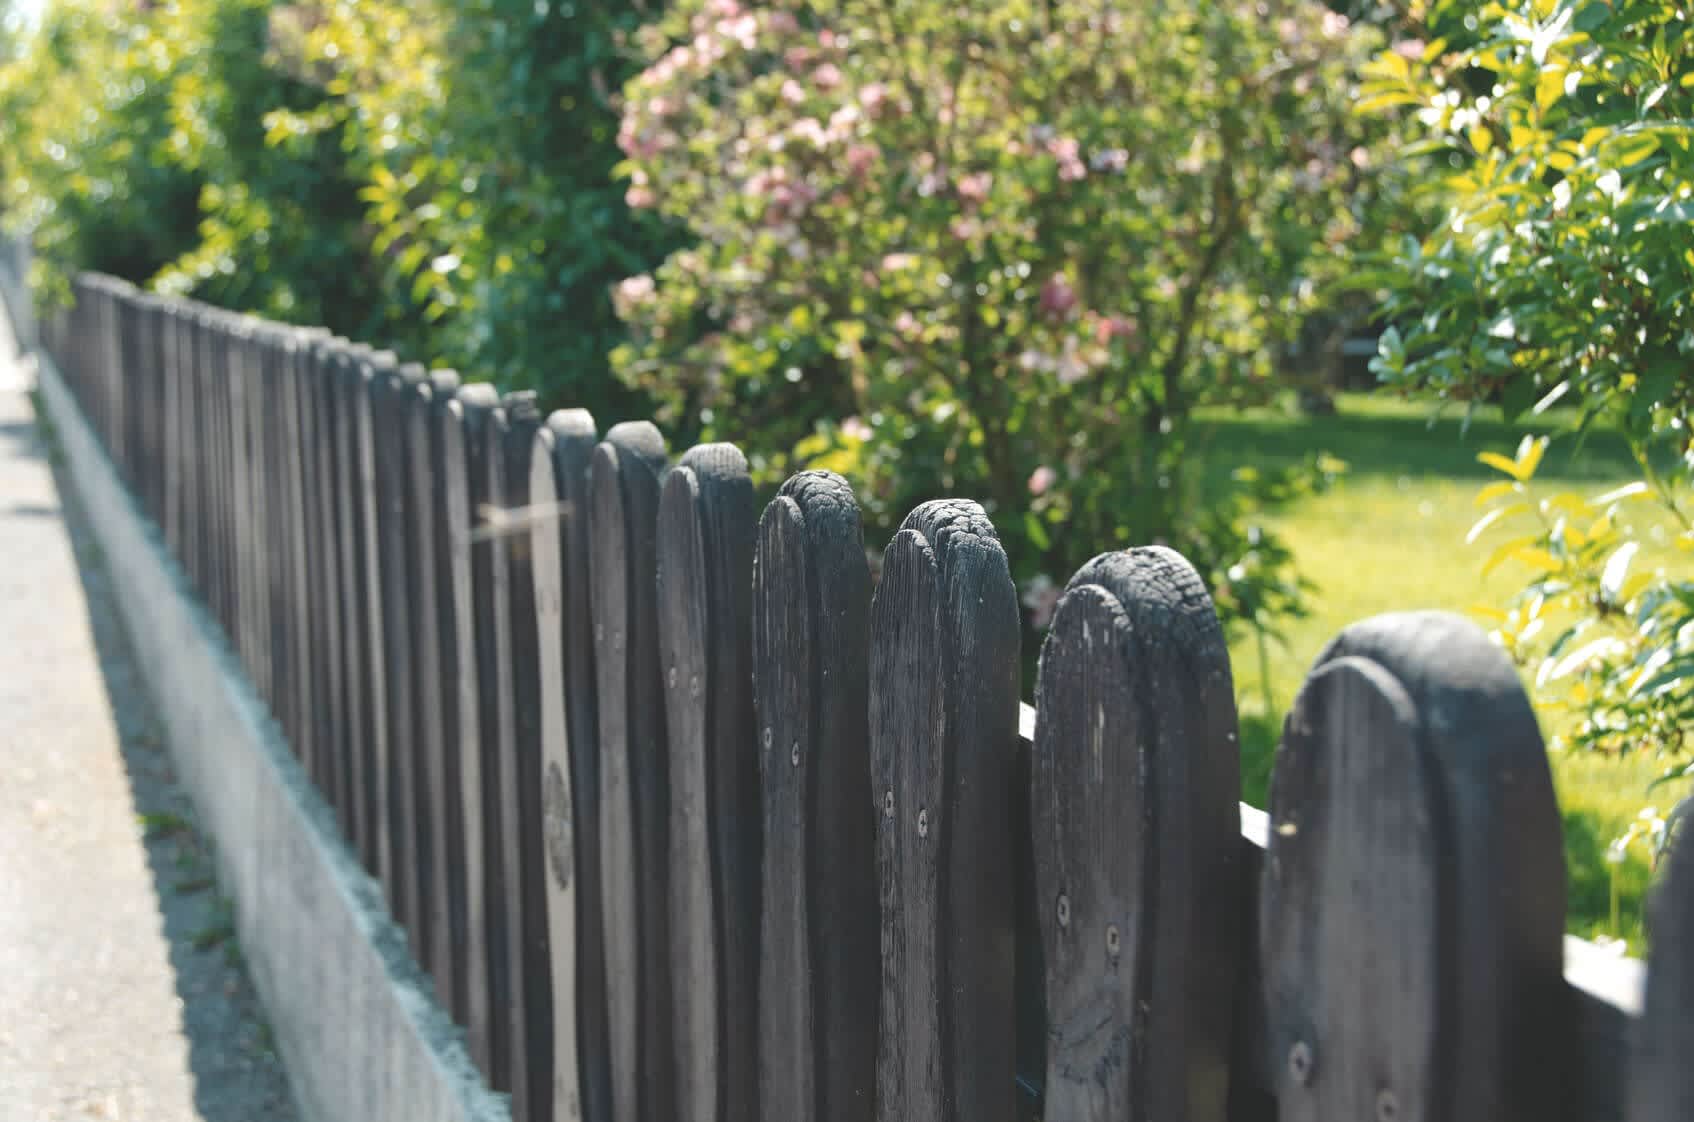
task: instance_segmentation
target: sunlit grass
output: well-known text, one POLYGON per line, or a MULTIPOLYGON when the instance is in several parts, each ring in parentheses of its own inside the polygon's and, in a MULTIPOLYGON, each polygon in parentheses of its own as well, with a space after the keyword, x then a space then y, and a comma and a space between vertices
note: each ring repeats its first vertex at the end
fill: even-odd
MULTIPOLYGON (((1323 449, 1349 462, 1350 470, 1334 490, 1302 501, 1270 521, 1296 552, 1302 572, 1318 583, 1310 616, 1284 625, 1285 644, 1272 644, 1266 676, 1251 636, 1238 639, 1232 650, 1243 729, 1243 798, 1263 806, 1281 719, 1321 648, 1349 623, 1381 612, 1429 608, 1467 612, 1478 604, 1501 605, 1521 583, 1521 574, 1504 567, 1483 579, 1484 543, 1466 546, 1465 536, 1480 512, 1473 502, 1479 486, 1499 476, 1474 459, 1479 451, 1512 452, 1523 430, 1504 424, 1494 410, 1481 410, 1462 435, 1456 415, 1431 427, 1429 407, 1373 397, 1346 396, 1336 417, 1310 418, 1271 409, 1243 418, 1219 419, 1208 468, 1225 472, 1243 463, 1270 467, 1323 449), (1263 699, 1267 683, 1274 710, 1267 713, 1263 699)), ((1614 761, 1574 752, 1554 752, 1552 762, 1564 819, 1570 879, 1569 926, 1580 935, 1612 934, 1610 870, 1604 859, 1606 847, 1648 802, 1675 797, 1672 793, 1646 791, 1661 764, 1641 759, 1614 761)), ((1591 436, 1582 444, 1569 435, 1554 443, 1536 481, 1541 492, 1569 489, 1592 495, 1636 478, 1627 452, 1615 437, 1591 436)), ((1619 872, 1620 924, 1616 934, 1638 941, 1646 871, 1639 855, 1619 872)), ((1687 560, 1648 537, 1639 564, 1689 567, 1687 560)), ((1642 506, 1635 515, 1650 530, 1651 508, 1642 506)))

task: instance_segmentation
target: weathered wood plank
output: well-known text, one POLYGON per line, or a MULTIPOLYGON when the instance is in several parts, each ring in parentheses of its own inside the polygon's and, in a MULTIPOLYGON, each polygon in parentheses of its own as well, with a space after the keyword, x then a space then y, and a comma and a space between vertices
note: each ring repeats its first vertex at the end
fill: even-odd
POLYGON ((1629 1071, 1629 1122, 1685 1122, 1694 1115, 1694 1006, 1694 836, 1685 819, 1673 827, 1663 873, 1651 894, 1648 916, 1652 953, 1647 969, 1645 1003, 1629 1071))
POLYGON ((665 480, 660 503, 658 533, 658 625, 670 746, 671 962, 675 980, 677 1118, 686 1122, 717 1122, 757 1116, 757 997, 760 835, 758 758, 753 731, 750 604, 755 523, 752 486, 745 458, 734 445, 716 444, 692 448, 665 480))
POLYGON ((407 429, 407 548, 414 735, 411 755, 415 874, 416 918, 422 931, 420 963, 434 979, 436 996, 444 1008, 452 1008, 451 942, 447 924, 441 810, 444 804, 444 737, 438 593, 436 579, 437 544, 433 441, 436 382, 432 374, 407 385, 402 420, 407 429))
MULTIPOLYGON (((1348 893, 1323 893, 1307 883, 1324 870, 1295 864, 1301 851, 1282 852, 1288 825, 1299 831, 1312 810, 1298 801, 1304 788, 1283 789, 1281 755, 1272 793, 1271 845, 1261 895, 1261 949, 1265 973, 1268 1034, 1266 1068, 1276 1074, 1284 1114, 1325 1083, 1373 1084, 1370 1095, 1387 1092, 1396 1108, 1420 1110, 1424 1117, 1453 1120, 1556 1117, 1571 1099, 1578 1078, 1569 995, 1562 976, 1564 877, 1560 824, 1547 761, 1534 715, 1510 661, 1473 623, 1441 612, 1380 616, 1351 626, 1320 655, 1314 674, 1350 656, 1376 664, 1403 690, 1415 717, 1417 756, 1433 790, 1435 906, 1418 928, 1395 931, 1394 941, 1369 946, 1413 981, 1433 954, 1437 1010, 1432 1040, 1420 1039, 1414 1024, 1392 1042, 1394 1071, 1380 1057, 1369 1070, 1345 1066, 1359 1057, 1340 1036, 1364 1033, 1354 1018, 1318 1022, 1300 997, 1277 985, 1289 977, 1279 957, 1357 917, 1329 918, 1331 910, 1352 913, 1348 893), (1422 1048, 1433 1048, 1425 1085, 1402 1088, 1382 1082, 1398 1072, 1409 1078, 1422 1048), (1297 1091, 1289 1078, 1308 1061, 1307 1081, 1297 1091)), ((1327 977, 1323 999, 1355 1011, 1378 999, 1370 977, 1327 977)), ((1356 836, 1336 839, 1327 852, 1344 847, 1391 856, 1384 842, 1356 836)), ((1368 810, 1377 817, 1410 812, 1383 793, 1368 810)), ((1386 939, 1385 933, 1354 928, 1351 939, 1386 939)), ((1301 741, 1291 729, 1294 756, 1288 766, 1297 768, 1301 741)), ((1416 791, 1401 791, 1400 798, 1415 802, 1416 791)))
POLYGON ((540 511, 553 511, 532 525, 541 649, 543 718, 541 776, 549 871, 546 897, 554 1013, 554 1119, 606 1122, 611 1118, 604 942, 600 905, 598 707, 592 615, 593 589, 590 575, 589 474, 597 434, 593 418, 584 410, 555 411, 535 438, 530 502, 540 511))
POLYGON ((363 534, 355 400, 362 392, 356 352, 346 343, 338 347, 329 371, 329 411, 336 468, 334 483, 336 571, 341 612, 337 673, 342 685, 338 744, 343 757, 341 766, 344 794, 338 809, 343 831, 356 853, 367 854, 362 808, 367 777, 363 765, 365 710, 368 704, 363 677, 364 646, 369 634, 364 597, 363 534))
POLYGON ((1078 570, 1065 595, 1079 598, 1080 619, 1054 628, 1043 654, 1037 733, 1031 807, 1047 986, 1047 1107, 1053 1117, 1218 1120, 1226 1116, 1236 966, 1241 952, 1235 798, 1239 785, 1237 725, 1225 638, 1199 576, 1178 554, 1160 547, 1103 554, 1078 570))
POLYGON ((465 1027, 472 1059, 486 1076, 493 1071, 493 994, 489 971, 482 751, 481 599, 490 564, 486 550, 474 547, 469 539, 477 497, 485 488, 482 465, 487 414, 498 402, 493 388, 483 383, 463 386, 445 407, 442 432, 443 490, 441 500, 446 556, 442 609, 444 702, 454 707, 456 719, 443 715, 450 731, 449 750, 456 748, 454 798, 448 808, 450 838, 455 838, 460 858, 451 865, 458 878, 450 917, 459 964, 454 974, 463 978, 463 1006, 458 1018, 465 1027))
MULTIPOLYGON (((508 954, 508 872, 505 866, 500 774, 513 759, 509 577, 506 539, 497 536, 476 545, 471 554, 475 620, 479 731, 478 740, 480 801, 473 809, 467 802, 465 830, 479 830, 482 901, 480 953, 486 962, 488 1023, 485 1073, 496 1090, 511 1093, 511 989, 513 981, 508 954)), ((459 390, 459 400, 466 408, 466 456, 469 466, 471 513, 500 506, 505 487, 503 477, 505 419, 492 388, 473 384, 459 390)), ((471 918, 473 932, 480 920, 471 918)))
POLYGON ((1268 1002, 1287 1045, 1277 1080, 1282 1119, 1291 1122, 1378 1117, 1416 1122, 1445 1117, 1438 1109, 1436 1054, 1441 1038, 1438 1022, 1443 995, 1439 940, 1434 929, 1441 890, 1435 797, 1418 748, 1423 729, 1411 700, 1392 675, 1370 660, 1345 657, 1327 662, 1306 681, 1295 703, 1278 756, 1261 942, 1268 1002))
POLYGON ((882 1119, 990 1122, 1014 1118, 1016 1041, 1015 925, 1008 815, 1014 793, 1020 622, 1005 555, 986 516, 975 503, 946 499, 917 507, 891 546, 873 608, 870 746, 874 790, 881 801, 877 864, 882 898, 883 992, 877 1111, 882 1119))
POLYGON ((354 398, 358 472, 357 505, 362 538, 364 622, 369 630, 362 646, 363 662, 361 678, 364 695, 365 726, 362 747, 362 767, 367 780, 363 818, 367 828, 366 866, 385 886, 393 864, 388 775, 389 742, 384 588, 385 534, 379 517, 383 507, 377 484, 384 474, 378 467, 385 448, 377 443, 382 430, 377 403, 395 359, 385 351, 361 354, 358 371, 358 391, 354 398))
POLYGON ((668 929, 668 810, 664 720, 654 605, 655 536, 660 477, 666 464, 663 441, 655 427, 644 422, 615 425, 595 451, 591 469, 592 570, 601 751, 600 822, 602 834, 603 899, 613 1115, 616 1122, 669 1122, 673 1114, 673 1058, 668 929))
MULTIPOLYGON (((552 1116, 552 988, 545 907, 544 831, 541 808, 541 703, 539 668, 539 623, 536 603, 531 535, 517 532, 506 539, 511 656, 512 754, 503 761, 500 774, 504 863, 507 873, 507 957, 514 975, 509 1009, 512 1022, 512 1109, 514 1122, 539 1122, 552 1116)), ((529 506, 533 445, 542 421, 532 391, 509 393, 501 400, 505 424, 501 439, 502 508, 519 510, 529 506)))
POLYGON ((813 1122, 864 1122, 875 1117, 879 974, 874 805, 870 785, 868 711, 870 577, 857 504, 846 481, 827 472, 806 472, 789 479, 761 517, 753 591, 753 668, 763 824, 758 988, 758 1117, 813 1122))

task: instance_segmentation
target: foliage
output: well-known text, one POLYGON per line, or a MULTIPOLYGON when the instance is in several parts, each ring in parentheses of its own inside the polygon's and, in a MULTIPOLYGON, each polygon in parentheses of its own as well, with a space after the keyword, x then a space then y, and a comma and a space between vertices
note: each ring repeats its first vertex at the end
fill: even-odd
POLYGON ((332 129, 345 129, 344 144, 364 184, 361 192, 392 331, 414 351, 513 386, 536 386, 554 401, 613 411, 628 409, 631 401, 608 376, 606 354, 623 334, 611 308, 610 282, 657 260, 666 234, 652 219, 632 216, 610 171, 617 159, 614 95, 630 68, 618 45, 641 18, 638 5, 614 2, 535 3, 531 0, 324 0, 277 9, 278 45, 303 72, 319 75, 335 101, 307 114, 280 108, 266 119, 273 143, 288 147, 332 129))
POLYGON ((745 11, 735 0, 684 0, 641 37, 650 66, 629 85, 621 135, 631 203, 681 223, 695 240, 654 271, 622 282, 616 300, 634 338, 613 356, 621 376, 655 396, 670 424, 745 440, 766 480, 807 464, 842 470, 856 481, 874 529, 887 529, 916 500, 953 489, 985 500, 1031 593, 1104 546, 1163 539, 1187 552, 1220 589, 1252 566, 1265 603, 1297 603, 1301 591, 1278 547, 1238 499, 1203 491, 1195 407, 1261 401, 1277 386, 1277 357, 1363 230, 1371 230, 1379 167, 1370 147, 1374 133, 1347 110, 1354 70, 1369 40, 1319 6, 1288 0, 1251 7, 1182 0, 1156 5, 998 0, 961 6, 926 0, 793 0, 745 11))
POLYGON ((1528 584, 1500 620, 1499 637, 1534 673, 1544 702, 1568 710, 1570 742, 1605 752, 1646 751, 1687 758, 1683 728, 1694 714, 1694 583, 1638 566, 1643 540, 1628 512, 1633 504, 1653 500, 1675 522, 1683 547, 1694 547, 1694 525, 1683 507, 1694 457, 1689 428, 1694 402, 1694 124, 1694 53, 1684 9, 1665 0, 1515 0, 1473 8, 1453 0, 1436 0, 1427 18, 1474 15, 1466 45, 1407 40, 1375 61, 1365 91, 1369 108, 1413 112, 1425 131, 1416 150, 1438 154, 1448 166, 1435 184, 1451 213, 1423 242, 1408 241, 1387 268, 1364 278, 1391 287, 1390 319, 1375 368, 1391 383, 1462 402, 1496 396, 1513 415, 1561 404, 1580 408, 1586 426, 1616 425, 1627 437, 1643 478, 1635 485, 1597 497, 1564 494, 1533 500, 1526 491, 1546 445, 1528 440, 1514 458, 1488 457, 1506 477, 1478 496, 1490 509, 1471 535, 1491 538, 1490 567, 1512 560, 1528 570, 1528 584))
POLYGON ((128 16, 94 0, 62 0, 49 6, 27 52, 0 69, 0 119, 8 123, 0 197, 8 228, 30 238, 42 280, 61 296, 68 269, 91 268, 137 279, 149 276, 195 243, 200 178, 167 157, 172 128, 169 111, 170 59, 153 50, 150 15, 128 16))

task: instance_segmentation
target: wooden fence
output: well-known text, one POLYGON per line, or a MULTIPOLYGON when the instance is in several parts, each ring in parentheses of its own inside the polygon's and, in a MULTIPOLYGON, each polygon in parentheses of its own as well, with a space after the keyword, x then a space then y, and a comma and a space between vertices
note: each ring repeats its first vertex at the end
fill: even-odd
POLYGON ((1641 999, 1638 966, 1565 938, 1561 824, 1537 723, 1510 664, 1472 624, 1445 614, 1390 614, 1349 627, 1320 658, 1288 716, 1268 817, 1238 804, 1237 724, 1226 644, 1203 585, 1182 557, 1161 548, 1102 554, 1072 578, 1044 645, 1035 708, 1018 705, 1018 602, 992 523, 974 502, 921 505, 887 547, 874 591, 852 491, 826 472, 795 475, 759 515, 743 454, 727 443, 693 448, 673 464, 655 427, 557 411, 315 331, 281 327, 87 276, 74 309, 46 325, 47 341, 128 482, 213 612, 466 1035, 475 1061, 521 1122, 869 1122, 1353 1120, 1664 1122, 1694 1118, 1694 856, 1673 859, 1653 912, 1656 951, 1641 999))

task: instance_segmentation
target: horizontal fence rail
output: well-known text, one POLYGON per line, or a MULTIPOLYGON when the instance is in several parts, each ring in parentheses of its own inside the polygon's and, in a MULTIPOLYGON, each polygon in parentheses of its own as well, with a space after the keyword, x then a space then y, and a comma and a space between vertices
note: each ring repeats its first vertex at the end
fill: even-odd
POLYGON ((1351 626, 1322 654, 1287 717, 1268 814, 1238 806, 1238 730, 1227 649, 1206 589, 1183 557, 1158 547, 1102 554, 1072 577, 1043 646, 1035 708, 1017 705, 1019 627, 1015 591, 990 516, 962 499, 921 505, 887 546, 874 588, 855 499, 844 480, 820 471, 793 476, 760 513, 742 451, 722 443, 671 456, 655 427, 559 411, 317 331, 278 326, 87 275, 41 333, 122 474, 202 596, 401 927, 482 1072, 521 1122, 1017 1122, 1259 1122, 1267 1119, 1666 1121, 1694 1117, 1694 841, 1679 836, 1652 909, 1655 953, 1646 970, 1561 935, 1565 892, 1560 821, 1541 735, 1511 663, 1469 622, 1436 612, 1386 615, 1351 626))

